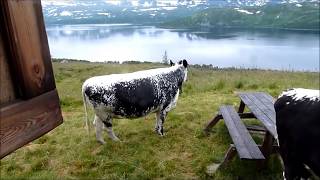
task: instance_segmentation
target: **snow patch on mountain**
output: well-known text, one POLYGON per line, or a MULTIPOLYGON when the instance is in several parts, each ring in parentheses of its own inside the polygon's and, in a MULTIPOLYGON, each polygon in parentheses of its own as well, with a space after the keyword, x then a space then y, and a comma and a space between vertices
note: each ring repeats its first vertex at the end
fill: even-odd
POLYGON ((250 12, 246 10, 237 8, 233 8, 239 12, 251 15, 255 13, 251 12, 250 12))
MULTIPOLYGON (((43 13, 45 17, 46 23, 51 23, 55 24, 64 23, 92 23, 90 22, 99 23, 125 23, 129 18, 133 22, 135 17, 155 17, 159 21, 165 21, 173 14, 179 11, 178 15, 171 16, 175 18, 190 16, 192 13, 201 11, 213 7, 230 7, 241 13, 244 13, 249 15, 258 14, 264 14, 260 10, 256 10, 256 13, 245 9, 247 7, 258 6, 262 6, 270 3, 275 4, 287 3, 292 4, 298 7, 302 7, 304 2, 313 2, 315 6, 319 6, 320 0, 42 0, 43 13), (74 21, 72 20, 89 19, 85 21, 74 21)), ((148 21, 153 22, 155 21, 145 18, 141 21, 143 22, 148 21)))
POLYGON ((62 11, 60 14, 60 16, 72 16, 74 14, 69 11, 62 11))

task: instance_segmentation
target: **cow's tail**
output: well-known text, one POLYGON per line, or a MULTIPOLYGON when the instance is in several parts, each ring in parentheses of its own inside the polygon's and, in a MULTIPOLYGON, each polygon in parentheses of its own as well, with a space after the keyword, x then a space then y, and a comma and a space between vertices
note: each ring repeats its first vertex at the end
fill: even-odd
POLYGON ((84 107, 85 115, 85 123, 88 135, 90 134, 90 128, 88 116, 87 109, 87 100, 84 90, 84 88, 82 88, 82 94, 84 107))

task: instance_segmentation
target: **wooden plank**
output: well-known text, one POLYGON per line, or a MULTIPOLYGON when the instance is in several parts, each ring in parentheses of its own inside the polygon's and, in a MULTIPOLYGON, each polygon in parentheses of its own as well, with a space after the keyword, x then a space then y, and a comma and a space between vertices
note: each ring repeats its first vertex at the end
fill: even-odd
POLYGON ((277 131, 276 133, 275 123, 256 105, 254 101, 251 100, 248 96, 244 94, 240 94, 240 98, 244 101, 250 110, 254 113, 258 120, 260 120, 269 132, 275 137, 277 137, 277 131))
MULTIPOLYGON (((206 126, 205 125, 204 132, 208 135, 210 131, 211 128, 212 130, 212 127, 216 125, 220 119, 223 119, 222 114, 221 116, 220 112, 210 121, 209 122, 206 126)), ((239 117, 242 118, 257 118, 253 115, 255 114, 249 113, 238 113, 239 117)))
POLYGON ((275 100, 270 94, 267 94, 269 93, 260 92, 259 93, 265 97, 267 99, 272 102, 273 105, 275 100))
POLYGON ((11 0, 9 1, 0 1, 1 26, 4 39, 4 43, 8 48, 7 54, 10 60, 10 66, 13 65, 12 72, 16 78, 14 82, 19 82, 16 87, 19 92, 19 98, 28 99, 49 91, 54 90, 55 86, 49 49, 42 13, 41 2, 40 0, 25 1, 17 0, 11 0))
POLYGON ((247 93, 246 95, 249 97, 256 106, 257 108, 261 110, 261 112, 265 114, 269 119, 268 122, 271 122, 273 127, 272 135, 275 137, 277 137, 276 127, 275 120, 275 112, 273 104, 274 103, 270 100, 272 99, 266 99, 265 96, 261 96, 261 93, 247 93))
POLYGON ((229 133, 235 145, 238 152, 240 158, 243 159, 264 159, 263 155, 254 141, 243 123, 237 113, 232 106, 221 106, 220 108, 220 112, 222 115, 229 131, 229 133))
POLYGON ((269 114, 271 114, 271 118, 274 122, 275 124, 276 122, 276 113, 274 107, 274 105, 275 99, 270 95, 269 94, 260 92, 260 94, 259 92, 260 96, 265 97, 261 99, 270 110, 271 110, 273 111, 269 114))
POLYGON ((27 143, 39 137, 48 132, 57 126, 62 123, 62 119, 57 91, 53 90, 30 100, 24 101, 7 106, 0 109, 0 139, 1 144, 0 155, 1 158, 27 143))
POLYGON ((256 104, 257 108, 258 108, 273 122, 274 126, 275 124, 273 120, 273 113, 275 117, 275 114, 274 107, 269 105, 273 103, 265 99, 265 97, 260 95, 261 94, 255 93, 247 93, 249 94, 245 94, 252 100, 252 102, 256 104))
POLYGON ((255 102, 246 95, 249 93, 239 93, 239 96, 241 99, 247 106, 257 118, 257 119, 261 121, 268 131, 275 137, 277 137, 276 127, 274 121, 269 118, 261 109, 259 109, 255 102))
POLYGON ((3 43, 3 39, 2 36, 3 36, 0 32, 0 88, 1 86, 0 95, 0 104, 8 103, 16 99, 16 96, 14 87, 8 63, 8 58, 5 52, 5 47, 3 43))
POLYGON ((253 93, 253 95, 254 95, 270 109, 274 109, 274 100, 271 96, 266 94, 267 93, 260 92, 256 92, 258 93, 253 93))
MULTIPOLYGON (((255 113, 261 114, 265 115, 268 120, 270 120, 270 117, 262 110, 267 110, 267 108, 258 100, 260 99, 258 99, 252 95, 254 93, 239 93, 239 95, 242 101, 247 105, 250 110, 253 110, 250 108, 254 108, 255 109, 255 113)), ((268 122, 272 124, 273 124, 273 121, 268 122)))
MULTIPOLYGON (((268 110, 267 112, 271 115, 275 114, 273 99, 273 98, 270 99, 267 95, 266 97, 266 93, 259 92, 251 94, 256 97, 257 100, 258 98, 258 102, 259 101, 264 104, 264 105, 267 109, 268 110)), ((271 117, 270 115, 270 119, 273 119, 272 115, 271 117)))

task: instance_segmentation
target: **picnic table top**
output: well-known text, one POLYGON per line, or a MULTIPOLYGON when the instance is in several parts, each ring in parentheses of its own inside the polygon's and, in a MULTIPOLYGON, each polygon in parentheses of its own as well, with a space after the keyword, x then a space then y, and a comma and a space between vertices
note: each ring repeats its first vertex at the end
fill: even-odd
POLYGON ((274 98, 270 95, 266 93, 262 92, 239 92, 238 94, 241 100, 250 110, 258 120, 262 122, 262 123, 271 135, 276 138, 278 137, 276 129, 276 115, 274 107, 274 98))

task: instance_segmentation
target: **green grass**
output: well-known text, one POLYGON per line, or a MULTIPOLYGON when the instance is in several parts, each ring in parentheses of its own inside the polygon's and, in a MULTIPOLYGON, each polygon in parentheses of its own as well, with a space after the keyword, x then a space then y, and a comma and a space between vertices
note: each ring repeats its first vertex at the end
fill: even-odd
MULTIPOLYGON (((165 136, 161 137, 154 133, 154 114, 134 120, 123 119, 114 121, 114 131, 123 142, 112 142, 104 132, 104 137, 107 143, 103 145, 97 144, 93 130, 88 137, 84 124, 84 117, 81 94, 81 86, 84 80, 92 76, 114 73, 123 73, 163 66, 158 64, 127 64, 123 65, 115 64, 81 63, 73 63, 64 64, 54 63, 54 73, 63 111, 64 123, 49 133, 9 155, 1 160, 1 179, 89 179, 212 179, 280 179, 282 175, 281 165, 277 156, 273 156, 269 161, 266 169, 259 172, 253 162, 240 161, 237 157, 225 168, 218 171, 212 176, 206 175, 206 167, 212 163, 221 161, 231 141, 223 121, 218 123, 209 137, 203 135, 202 130, 205 125, 217 112, 219 105, 226 104, 239 105, 239 99, 236 95, 235 91, 265 91, 276 97, 283 89, 295 87, 314 88, 319 88, 319 74, 308 72, 289 72, 254 70, 204 70, 189 68, 188 79, 183 88, 184 92, 180 97, 176 108, 170 112, 165 123, 165 136)), ((261 137, 255 137, 256 141, 261 141, 261 137)), ((93 114, 90 110, 90 117, 93 118, 93 114)), ((255 120, 247 123, 257 123, 255 120)))

